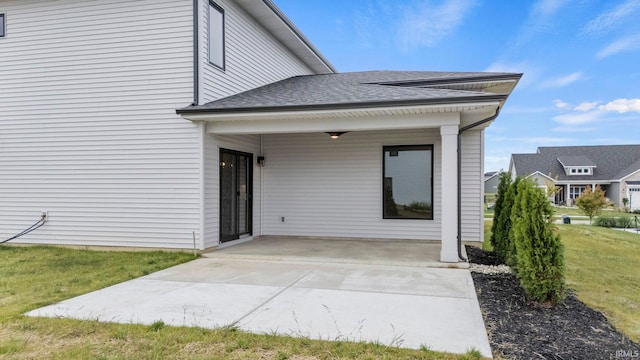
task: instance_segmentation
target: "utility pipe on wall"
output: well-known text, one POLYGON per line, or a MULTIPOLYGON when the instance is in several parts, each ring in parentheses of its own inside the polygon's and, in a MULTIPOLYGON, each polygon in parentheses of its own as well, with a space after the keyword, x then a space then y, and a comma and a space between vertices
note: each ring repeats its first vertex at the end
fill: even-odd
POLYGON ((458 251, 458 256, 460 260, 467 261, 467 258, 462 255, 462 236, 461 213, 461 202, 462 193, 461 195, 462 188, 461 184, 462 152, 462 142, 461 137, 463 132, 488 122, 492 121, 498 117, 500 109, 497 106, 495 114, 489 117, 461 128, 458 133, 457 142, 458 151, 457 154, 457 229, 458 251))

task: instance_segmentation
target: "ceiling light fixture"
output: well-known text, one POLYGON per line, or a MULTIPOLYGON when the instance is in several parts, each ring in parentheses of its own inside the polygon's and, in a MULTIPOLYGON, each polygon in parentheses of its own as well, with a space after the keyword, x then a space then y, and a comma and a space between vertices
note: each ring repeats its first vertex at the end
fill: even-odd
POLYGON ((327 132, 327 134, 329 134, 332 139, 336 139, 340 136, 346 133, 347 132, 327 132))

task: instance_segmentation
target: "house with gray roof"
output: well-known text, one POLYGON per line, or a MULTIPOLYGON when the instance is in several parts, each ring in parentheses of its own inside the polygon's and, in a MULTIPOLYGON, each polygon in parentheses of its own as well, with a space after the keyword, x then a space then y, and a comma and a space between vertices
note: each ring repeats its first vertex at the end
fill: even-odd
POLYGON ((490 194, 494 195, 497 193, 497 189, 500 182, 500 177, 501 171, 493 171, 489 172, 485 172, 484 177, 484 193, 486 194, 490 194))
POLYGON ((555 204, 572 205, 577 197, 588 187, 600 186, 605 192, 606 197, 618 207, 624 207, 623 199, 628 199, 631 210, 640 209, 640 145, 606 145, 604 146, 574 146, 552 147, 538 147, 536 154, 512 154, 509 169, 513 176, 530 177, 543 186, 548 182, 552 182, 561 189, 555 194, 555 204))
POLYGON ((34 2, 0 0, 0 11, 7 27, 0 42, 0 135, 0 240, 17 234, 42 216, 47 224, 14 241, 25 243, 208 250, 269 236, 319 237, 328 238, 438 241, 441 245, 441 261, 458 262, 462 257, 461 241, 483 241, 483 175, 484 130, 498 115, 522 74, 477 72, 375 71, 340 73, 271 0, 109 0, 93 1, 45 0, 34 2))

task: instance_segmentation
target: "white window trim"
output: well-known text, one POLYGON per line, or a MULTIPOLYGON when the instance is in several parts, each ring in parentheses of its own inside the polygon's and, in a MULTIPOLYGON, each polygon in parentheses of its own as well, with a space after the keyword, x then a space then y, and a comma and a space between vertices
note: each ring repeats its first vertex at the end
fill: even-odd
POLYGON ((209 1, 208 14, 207 34, 208 38, 207 44, 208 46, 208 62, 213 66, 222 70, 225 70, 226 51, 225 40, 225 13, 224 9, 212 1, 209 1), (221 31, 220 38, 220 44, 218 44, 219 50, 221 53, 220 59, 214 59, 213 56, 214 52, 212 52, 212 34, 217 34, 212 27, 212 16, 214 12, 219 14, 221 19, 221 26, 216 30, 221 31))
POLYGON ((571 176, 580 175, 591 175, 593 174, 592 167, 566 167, 566 171, 567 175, 571 176))

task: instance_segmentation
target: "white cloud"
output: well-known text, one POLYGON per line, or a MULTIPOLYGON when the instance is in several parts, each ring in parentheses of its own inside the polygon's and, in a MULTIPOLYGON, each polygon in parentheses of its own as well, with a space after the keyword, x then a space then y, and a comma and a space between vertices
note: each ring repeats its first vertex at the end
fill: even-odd
POLYGON ((568 109, 572 106, 570 104, 558 99, 554 99, 553 102, 556 108, 561 109, 568 109))
POLYGON ((552 127, 552 131, 557 132, 565 132, 569 133, 584 132, 590 132, 598 129, 595 127, 579 127, 575 125, 562 125, 564 126, 560 126, 553 128, 552 127))
POLYGON ((527 19, 517 33, 512 43, 507 49, 508 52, 514 53, 532 39, 540 34, 548 34, 556 27, 558 22, 554 22, 555 15, 560 13, 561 8, 565 6, 570 0, 539 0, 531 6, 527 19))
POLYGON ((586 111, 590 111, 594 109, 595 109, 599 102, 595 101, 593 102, 584 102, 574 107, 574 110, 579 111, 585 112, 586 111))
POLYGON ((619 39, 611 43, 607 46, 599 51, 595 56, 599 59, 605 58, 619 53, 624 51, 635 50, 640 49, 640 34, 636 34, 625 38, 619 39))
POLYGON ((564 112, 552 118, 555 121, 563 125, 555 128, 552 130, 559 132, 569 131, 571 128, 575 131, 590 131, 595 129, 593 128, 583 127, 576 130, 576 126, 603 121, 616 121, 633 120, 638 119, 638 115, 616 116, 606 115, 613 112, 618 114, 629 113, 640 113, 640 98, 630 99, 621 98, 613 100, 600 106, 598 101, 590 102, 584 102, 574 107, 567 103, 560 100, 553 101, 557 108, 564 112))
POLYGON ((553 117, 553 120, 562 124, 569 125, 577 125, 590 123, 598 121, 602 113, 598 111, 592 111, 590 112, 573 113, 567 114, 563 114, 553 117))
POLYGON ((567 0, 541 0, 533 6, 533 15, 538 16, 547 17, 551 16, 557 12, 564 5, 570 1, 567 0))
POLYGON ((541 144, 538 146, 543 146, 547 144, 563 144, 571 141, 572 140, 568 138, 554 137, 532 137, 530 138, 520 138, 519 141, 536 144, 541 144))
POLYGON ((598 110, 602 111, 622 113, 632 112, 636 112, 640 113, 640 99, 636 98, 637 99, 626 99, 617 99, 607 103, 603 105, 598 106, 598 110))
POLYGON ((557 88, 564 87, 581 79, 583 75, 581 72, 575 72, 568 75, 552 79, 549 79, 543 82, 540 87, 543 88, 557 88))
POLYGON ((640 9, 640 0, 628 0, 623 2, 611 10, 602 13, 592 20, 584 27, 583 32, 590 33, 594 33, 606 31, 615 26, 616 25, 620 25, 623 19, 631 15, 636 11, 640 9))
POLYGON ((407 7, 404 11, 404 16, 399 28, 399 35, 401 46, 404 50, 410 50, 417 47, 428 46, 434 45, 452 32, 459 26, 463 24, 463 19, 469 11, 477 3, 473 0, 446 0, 437 6, 433 6, 430 1, 423 1, 416 6, 407 7))

